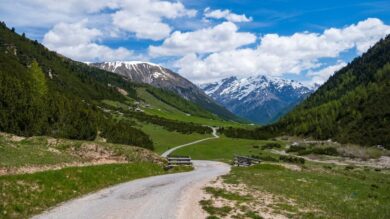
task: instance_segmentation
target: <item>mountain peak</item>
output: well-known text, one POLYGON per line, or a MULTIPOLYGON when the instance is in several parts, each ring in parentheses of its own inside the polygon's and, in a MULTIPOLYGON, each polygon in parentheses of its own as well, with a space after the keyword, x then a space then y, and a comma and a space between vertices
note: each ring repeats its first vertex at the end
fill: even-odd
POLYGON ((294 106, 311 93, 314 90, 305 86, 300 82, 262 75, 254 76, 241 78, 233 77, 225 78, 218 82, 211 83, 200 86, 206 93, 218 102, 237 114, 252 121, 262 123, 264 124, 273 121, 276 117, 281 115, 288 111, 287 107, 294 106))
POLYGON ((93 63, 89 65, 120 75, 134 82, 140 83, 149 84, 155 87, 162 88, 173 92, 188 100, 190 100, 215 114, 219 115, 223 118, 228 119, 237 119, 237 117, 223 107, 216 103, 195 85, 185 78, 169 69, 153 63, 141 61, 116 61, 112 62, 93 63))
POLYGON ((140 65, 146 65, 158 67, 162 67, 159 65, 154 63, 143 61, 107 61, 109 62, 97 63, 100 64, 104 64, 109 66, 114 69, 118 68, 123 66, 127 68, 132 68, 133 66, 140 65))

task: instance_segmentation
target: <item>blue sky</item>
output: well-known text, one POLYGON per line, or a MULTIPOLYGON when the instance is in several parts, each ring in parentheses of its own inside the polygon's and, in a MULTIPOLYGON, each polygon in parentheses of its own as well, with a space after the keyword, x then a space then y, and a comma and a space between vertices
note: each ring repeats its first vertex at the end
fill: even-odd
POLYGON ((61 2, 49 0, 2 0, 0 4, 0 18, 19 32, 25 32, 28 37, 38 40, 51 49, 77 60, 84 61, 140 60, 156 62, 173 69, 196 83, 202 83, 214 81, 231 76, 246 77, 260 74, 298 80, 307 84, 322 83, 335 71, 344 66, 355 57, 364 52, 378 40, 390 33, 390 1, 346 0, 309 1, 305 0, 241 0, 226 1, 186 0, 179 1, 157 0, 70 0, 61 2))

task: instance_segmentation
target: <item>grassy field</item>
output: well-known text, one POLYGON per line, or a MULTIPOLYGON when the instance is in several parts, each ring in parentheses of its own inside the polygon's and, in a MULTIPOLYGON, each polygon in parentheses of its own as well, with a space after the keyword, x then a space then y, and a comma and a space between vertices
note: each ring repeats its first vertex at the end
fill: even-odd
POLYGON ((389 170, 383 170, 379 171, 371 168, 364 168, 337 166, 322 165, 310 163, 304 165, 301 171, 291 170, 278 165, 266 164, 262 164, 248 168, 234 167, 229 175, 224 176, 225 183, 232 184, 244 184, 248 187, 250 191, 263 191, 272 194, 273 197, 279 197, 269 206, 277 213, 282 213, 290 217, 299 218, 390 218, 390 185, 389 170), (279 200, 291 200, 288 202, 279 200))
POLYGON ((390 170, 365 167, 334 165, 336 164, 323 164, 307 161, 303 164, 298 160, 280 160, 281 155, 273 154, 266 148, 273 143, 280 143, 282 150, 286 144, 282 141, 261 141, 241 139, 233 139, 222 137, 186 147, 175 151, 173 155, 188 155, 195 159, 213 160, 227 162, 231 162, 234 155, 256 156, 266 162, 262 164, 250 167, 233 167, 231 173, 223 177, 224 184, 233 186, 229 188, 241 188, 240 184, 245 185, 246 191, 237 191, 206 188, 206 193, 211 194, 214 198, 202 201, 201 205, 213 218, 224 217, 228 215, 238 218, 261 218, 260 206, 266 207, 266 211, 292 218, 390 218, 390 170), (213 201, 217 197, 228 200, 231 204, 221 205, 220 200, 218 205, 213 205, 213 201), (259 202, 266 197, 267 201, 259 202))
POLYGON ((44 136, 40 137, 35 137, 25 138, 3 133, 0 133, 0 170, 5 169, 22 167, 27 166, 34 166, 53 165, 71 163, 82 163, 94 161, 101 159, 111 159, 121 161, 136 162, 153 160, 158 161, 160 158, 155 154, 145 149, 126 145, 113 144, 101 142, 68 140, 66 139, 56 139, 44 136))
POLYGON ((176 146, 201 139, 211 137, 211 135, 204 135, 196 133, 190 134, 184 134, 176 132, 170 132, 163 128, 162 127, 150 124, 142 124, 142 130, 151 137, 154 143, 154 148, 156 153, 160 154, 169 149, 175 146, 176 146))
MULTIPOLYGON (((150 163, 134 163, 130 164, 112 164, 83 167, 72 167, 59 170, 40 172, 31 174, 0 176, 0 218, 26 218, 39 213, 59 203, 79 196, 94 191, 116 184, 136 179, 155 175, 166 174, 161 165, 150 163)), ((174 172, 180 170, 171 170, 168 172, 174 172)))
MULTIPOLYGON (((163 169, 164 160, 159 157, 156 153, 142 148, 125 145, 113 144, 96 141, 79 141, 46 137, 32 137, 26 138, 0 132, 0 218, 27 218, 59 203, 112 185, 143 177, 190 170, 189 168, 178 168, 167 171, 163 169), (112 164, 104 164, 100 162, 115 162, 112 164)), ((156 134, 155 137, 159 138, 164 136, 156 134)))
POLYGON ((159 116, 164 118, 186 122, 191 122, 204 125, 224 127, 233 127, 252 128, 256 126, 229 121, 227 121, 216 119, 212 119, 204 118, 187 114, 169 105, 164 103, 156 98, 145 90, 145 88, 137 88, 137 95, 151 105, 151 108, 146 108, 144 109, 147 114, 159 116))
POLYGON ((210 140, 186 147, 176 150, 172 155, 185 155, 190 156, 194 159, 207 160, 213 160, 226 162, 230 162, 233 158, 234 155, 243 155, 247 156, 251 155, 262 156, 273 156, 272 154, 260 149, 262 146, 268 143, 278 143, 283 144, 283 142, 273 141, 254 140, 242 139, 237 139, 229 138, 222 136, 219 138, 210 140))

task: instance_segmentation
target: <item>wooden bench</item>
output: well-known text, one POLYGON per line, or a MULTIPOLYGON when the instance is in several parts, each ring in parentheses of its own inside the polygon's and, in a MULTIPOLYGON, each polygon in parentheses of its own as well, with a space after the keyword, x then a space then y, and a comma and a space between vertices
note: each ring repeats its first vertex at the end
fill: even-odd
POLYGON ((249 157, 241 156, 234 156, 233 165, 236 166, 251 166, 257 164, 258 164, 262 161, 261 160, 249 157))
POLYGON ((168 163, 167 167, 168 169, 173 167, 176 166, 184 165, 185 166, 192 166, 192 164, 191 157, 187 156, 174 156, 176 157, 169 156, 168 158, 167 156, 168 163))

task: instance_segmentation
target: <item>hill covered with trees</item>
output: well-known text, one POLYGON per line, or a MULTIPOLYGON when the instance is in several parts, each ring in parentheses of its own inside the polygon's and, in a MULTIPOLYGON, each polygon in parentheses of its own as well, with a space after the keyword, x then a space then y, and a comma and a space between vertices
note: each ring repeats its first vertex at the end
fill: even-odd
POLYGON ((390 148, 390 35, 381 40, 364 54, 354 60, 348 65, 337 72, 323 85, 313 94, 275 124, 259 128, 254 131, 231 129, 224 130, 225 134, 229 136, 252 138, 264 138, 272 136, 285 134, 303 136, 309 136, 319 139, 332 139, 344 143, 354 143, 364 145, 383 145, 390 148))
MULTIPOLYGON (((78 62, 69 59, 49 50, 39 43, 16 33, 14 29, 9 29, 5 23, 0 23, 0 131, 25 136, 44 135, 56 137, 83 140, 94 140, 99 134, 109 142, 135 145, 151 149, 153 148, 153 143, 149 137, 128 119, 119 120, 111 113, 104 110, 103 100, 108 100, 122 103, 134 101, 143 101, 137 96, 136 87, 144 86, 160 100, 175 106, 184 112, 214 119, 214 115, 194 104, 178 96, 159 89, 132 83, 121 76, 78 62)), ((186 127, 186 133, 199 132, 212 132, 209 128, 198 125, 172 121, 166 121, 161 118, 151 116, 138 112, 135 119, 151 121, 169 129, 177 123, 182 127, 186 127)), ((133 114, 128 109, 127 114, 133 114)))

